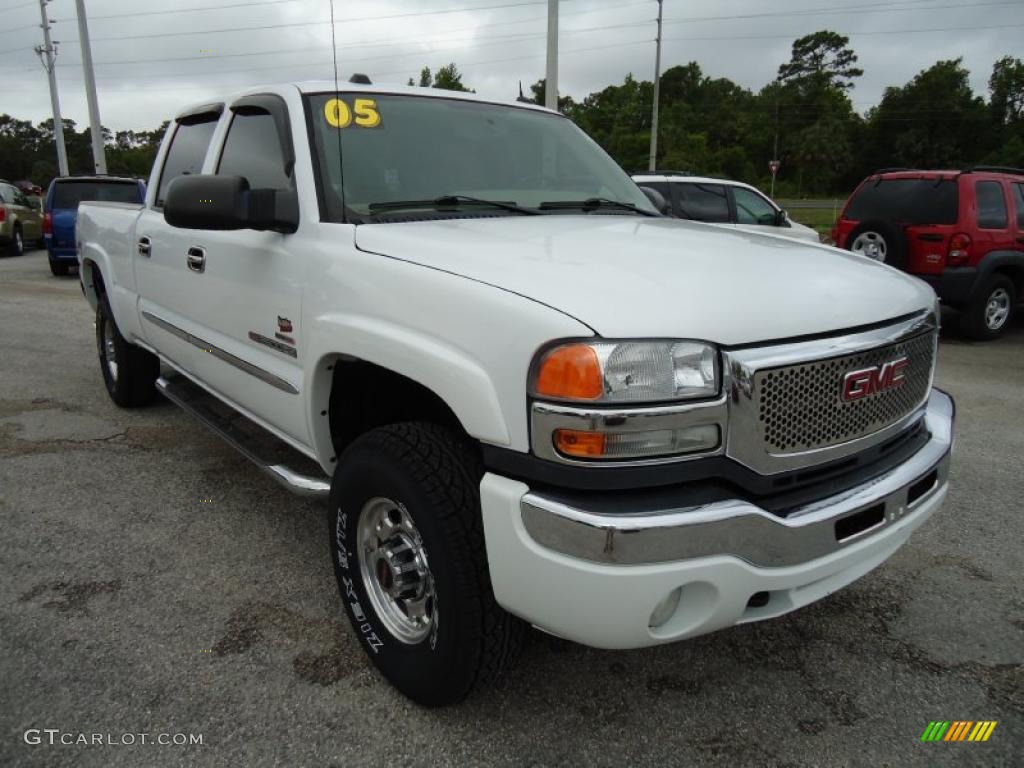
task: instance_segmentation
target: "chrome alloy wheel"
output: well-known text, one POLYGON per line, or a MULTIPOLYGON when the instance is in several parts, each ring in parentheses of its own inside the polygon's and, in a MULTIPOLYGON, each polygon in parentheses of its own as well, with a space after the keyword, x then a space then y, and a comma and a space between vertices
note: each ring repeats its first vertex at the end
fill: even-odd
POLYGON ((1011 301, 1010 296, 1007 290, 1003 288, 998 288, 989 295, 985 310, 985 322, 988 329, 992 331, 998 331, 1005 325, 1009 316, 1011 307, 1011 301))
POLYGON ((102 350, 104 361, 110 375, 112 381, 116 382, 118 378, 118 367, 114 334, 114 328, 112 320, 108 317, 103 325, 103 331, 102 350))
POLYGON ((886 254, 886 243, 884 239, 879 233, 872 231, 865 231, 858 235, 852 244, 851 251, 880 262, 885 262, 886 254))
POLYGON ((438 621, 434 583, 421 537, 405 507, 387 498, 377 497, 367 501, 360 514, 357 527, 358 556, 362 581, 377 615, 388 630, 395 638, 406 644, 417 644, 428 636, 438 621))

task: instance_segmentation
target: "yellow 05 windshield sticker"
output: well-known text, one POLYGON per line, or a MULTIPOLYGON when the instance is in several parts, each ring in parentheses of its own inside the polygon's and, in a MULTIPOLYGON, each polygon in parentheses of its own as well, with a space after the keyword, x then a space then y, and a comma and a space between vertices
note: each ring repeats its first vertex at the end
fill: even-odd
POLYGON ((333 127, 341 129, 353 126, 361 128, 376 128, 381 127, 382 123, 376 100, 369 98, 356 98, 350 103, 338 98, 331 98, 325 103, 324 112, 328 124, 333 127))

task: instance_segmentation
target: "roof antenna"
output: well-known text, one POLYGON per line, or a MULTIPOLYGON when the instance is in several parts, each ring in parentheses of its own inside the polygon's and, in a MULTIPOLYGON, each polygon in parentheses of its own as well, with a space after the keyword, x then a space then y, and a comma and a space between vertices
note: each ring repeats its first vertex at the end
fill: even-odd
MULTIPOLYGON (((332 46, 334 82, 334 95, 336 102, 340 100, 340 96, 336 42, 335 25, 334 0, 330 0, 330 15, 332 46)), ((347 209, 345 203, 345 183, 343 165, 341 127, 335 128, 337 138, 340 181, 339 190, 342 212, 342 221, 347 223, 347 209)))

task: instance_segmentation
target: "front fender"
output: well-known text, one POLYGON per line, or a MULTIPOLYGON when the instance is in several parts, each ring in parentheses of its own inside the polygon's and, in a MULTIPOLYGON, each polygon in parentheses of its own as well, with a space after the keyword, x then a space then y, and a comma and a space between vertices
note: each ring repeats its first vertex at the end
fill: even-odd
POLYGON ((318 457, 334 457, 329 422, 327 416, 333 379, 333 364, 342 357, 354 358, 375 364, 415 381, 439 396, 452 410, 467 433, 476 439, 496 445, 509 446, 510 437, 498 394, 483 366, 464 351, 441 339, 402 325, 376 318, 340 313, 332 313, 317 318, 312 343, 314 364, 306 371, 306 388, 310 395, 310 430, 318 457), (344 340, 344 345, 339 347, 338 340, 344 340))

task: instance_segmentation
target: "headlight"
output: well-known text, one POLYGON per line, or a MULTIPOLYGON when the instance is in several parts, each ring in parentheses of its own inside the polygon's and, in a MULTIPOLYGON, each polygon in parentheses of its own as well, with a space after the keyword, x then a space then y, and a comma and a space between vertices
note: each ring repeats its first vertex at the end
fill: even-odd
POLYGON ((597 403, 646 403, 714 397, 719 391, 719 366, 717 349, 709 344, 692 341, 571 342, 545 351, 535 366, 530 389, 533 396, 552 400, 597 403))

